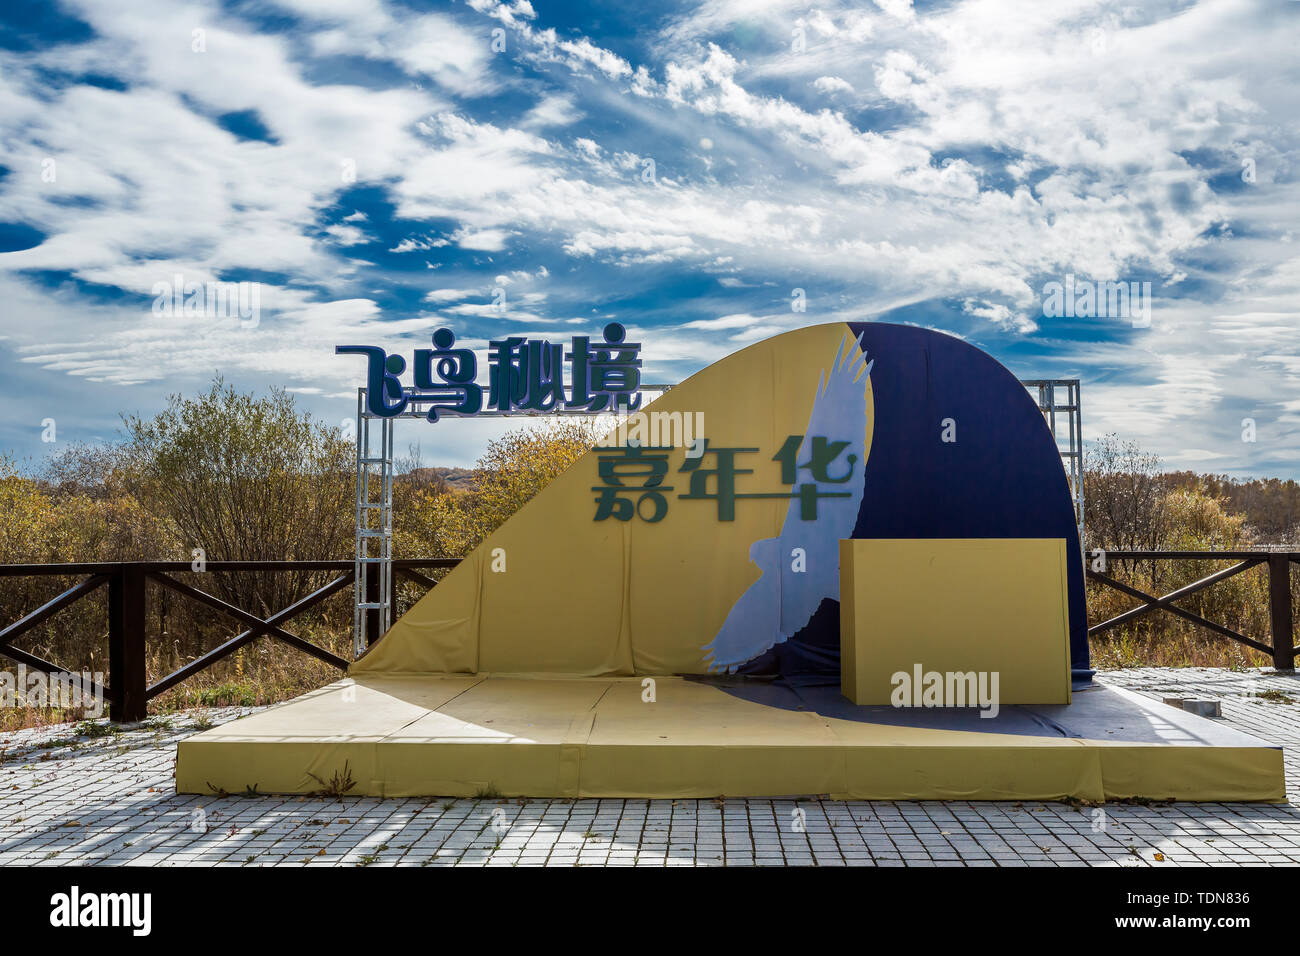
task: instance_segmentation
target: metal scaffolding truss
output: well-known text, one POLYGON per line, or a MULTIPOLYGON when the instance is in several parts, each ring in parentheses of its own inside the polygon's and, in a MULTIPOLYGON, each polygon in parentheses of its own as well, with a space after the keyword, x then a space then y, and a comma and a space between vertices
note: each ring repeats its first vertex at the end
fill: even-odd
POLYGON ((385 633, 392 623, 391 584, 393 547, 392 536, 393 481, 394 475, 393 420, 372 415, 366 407, 366 389, 360 388, 358 396, 356 427, 356 511, 354 607, 354 657, 360 656, 367 646, 367 611, 377 612, 379 634, 385 633), (371 566, 378 568, 377 577, 368 573, 371 566))
POLYGON ((1081 422, 1080 379, 1049 379, 1045 380, 1022 380, 1022 384, 1033 394, 1056 443, 1060 453, 1072 496, 1080 543, 1083 548, 1084 536, 1083 457, 1081 422))
MULTIPOLYGON (((371 642, 386 633, 393 622, 393 538, 394 422, 396 418, 425 419, 434 398, 409 387, 403 389, 409 403, 399 415, 388 417, 375 416, 367 407, 367 388, 358 388, 356 420, 356 496, 354 656, 359 656, 371 642), (373 566, 378 574, 369 573, 373 566)), ((517 410, 507 412, 485 409, 472 416, 463 416, 440 409, 440 417, 462 417, 485 418, 573 416, 617 418, 631 413, 626 409, 594 411, 583 408, 565 409, 546 411, 517 410)), ((639 391, 656 397, 673 387, 669 385, 641 385, 639 391)))

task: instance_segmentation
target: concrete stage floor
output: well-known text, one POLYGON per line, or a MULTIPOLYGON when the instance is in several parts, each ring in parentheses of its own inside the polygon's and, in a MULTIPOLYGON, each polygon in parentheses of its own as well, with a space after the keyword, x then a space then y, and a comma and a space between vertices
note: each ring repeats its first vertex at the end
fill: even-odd
POLYGON ((656 677, 653 702, 644 701, 643 678, 565 679, 483 675, 414 675, 350 678, 242 720, 194 735, 179 743, 175 785, 182 793, 316 793, 352 783, 347 794, 378 796, 679 797, 828 795, 836 799, 1167 799, 1221 801, 1283 801, 1285 789, 1281 748, 1218 722, 1192 715, 1125 690, 1095 684, 1064 706, 1005 706, 995 718, 981 718, 976 710, 863 707, 844 700, 837 687, 656 677))

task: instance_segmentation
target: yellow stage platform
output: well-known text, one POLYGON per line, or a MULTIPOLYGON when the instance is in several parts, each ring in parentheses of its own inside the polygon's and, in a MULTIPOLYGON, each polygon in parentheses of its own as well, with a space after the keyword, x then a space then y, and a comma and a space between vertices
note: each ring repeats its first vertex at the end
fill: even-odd
POLYGON ((991 720, 966 709, 899 709, 851 704, 835 686, 801 686, 772 682, 655 677, 653 703, 645 700, 644 678, 569 678, 478 675, 390 675, 363 673, 269 710, 188 738, 179 744, 176 780, 181 793, 311 793, 351 776, 349 795, 395 796, 678 797, 827 795, 845 799, 1108 799, 1136 797, 1223 801, 1281 801, 1285 799, 1282 749, 1230 728, 1128 692, 1098 686, 1075 692, 1070 705, 1006 706, 991 720))

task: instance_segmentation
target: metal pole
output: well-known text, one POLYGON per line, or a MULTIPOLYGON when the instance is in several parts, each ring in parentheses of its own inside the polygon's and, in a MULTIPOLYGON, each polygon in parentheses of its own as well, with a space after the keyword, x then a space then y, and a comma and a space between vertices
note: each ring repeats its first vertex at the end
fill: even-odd
POLYGON ((394 421, 390 418, 382 421, 383 462, 381 466, 383 498, 381 512, 382 521, 380 574, 379 589, 375 599, 380 605, 379 630, 369 638, 372 643, 388 631, 392 623, 392 597, 393 518, 394 421))
POLYGON ((358 388, 355 437, 356 443, 356 476, 355 483, 356 505, 354 554, 354 658, 360 655, 364 647, 365 623, 363 606, 366 602, 366 582, 363 561, 365 544, 362 532, 364 528, 364 510, 363 506, 364 486, 363 462, 365 454, 363 431, 365 424, 364 410, 365 398, 365 388, 358 388))
POLYGON ((358 657, 391 627, 394 589, 392 562, 394 440, 394 422, 392 418, 380 418, 375 424, 379 434, 371 435, 372 417, 366 407, 366 388, 359 388, 357 409, 356 532, 354 566, 354 657, 358 657), (378 541, 372 549, 371 541, 378 541))
POLYGON ((1072 447, 1075 452, 1075 489, 1077 505, 1077 516, 1081 546, 1086 552, 1085 535, 1085 508, 1083 454, 1082 439, 1081 396, 1081 382, 1076 381, 1073 385, 1073 395, 1072 404, 1074 408, 1072 419, 1072 447))

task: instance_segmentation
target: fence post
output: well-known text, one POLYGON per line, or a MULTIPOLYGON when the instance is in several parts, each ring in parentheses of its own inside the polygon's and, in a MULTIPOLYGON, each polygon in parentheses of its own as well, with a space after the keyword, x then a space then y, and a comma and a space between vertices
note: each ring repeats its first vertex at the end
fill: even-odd
POLYGON ((1290 580, 1290 562, 1288 554, 1271 554, 1269 558, 1270 617, 1274 667, 1278 670, 1294 670, 1293 622, 1290 580))
POLYGON ((138 563, 124 563, 114 571, 109 583, 109 684, 112 694, 110 717, 113 722, 130 722, 143 720, 147 715, 145 627, 146 615, 144 566, 138 563))
MULTIPOLYGON (((364 571, 366 578, 366 597, 368 602, 379 602, 385 598, 380 592, 380 569, 378 564, 373 562, 365 564, 364 571)), ((366 638, 368 646, 374 643, 382 636, 380 632, 381 628, 380 613, 378 609, 368 609, 363 612, 366 616, 366 638)))
POLYGON ((390 565, 389 582, 389 593, 388 597, 390 614, 389 624, 390 628, 397 619, 398 613, 398 576, 395 570, 390 565))

